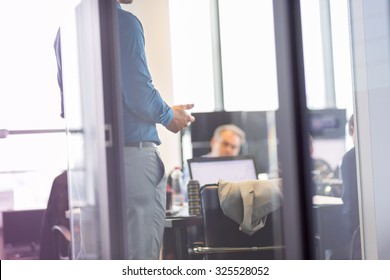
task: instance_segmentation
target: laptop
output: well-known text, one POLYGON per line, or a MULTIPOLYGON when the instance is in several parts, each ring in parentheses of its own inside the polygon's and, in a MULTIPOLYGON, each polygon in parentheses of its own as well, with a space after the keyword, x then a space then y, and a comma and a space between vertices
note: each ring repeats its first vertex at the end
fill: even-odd
POLYGON ((220 179, 233 182, 235 181, 256 180, 257 176, 255 161, 253 156, 236 156, 234 157, 198 157, 187 160, 191 179, 198 180, 201 186, 208 184, 216 184, 220 179))

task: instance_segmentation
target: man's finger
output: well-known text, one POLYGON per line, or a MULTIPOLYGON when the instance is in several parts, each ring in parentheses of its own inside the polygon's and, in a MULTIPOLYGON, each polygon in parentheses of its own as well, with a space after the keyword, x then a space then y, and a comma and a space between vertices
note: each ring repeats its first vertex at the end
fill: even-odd
POLYGON ((188 110, 193 108, 194 106, 194 104, 185 104, 183 105, 182 105, 184 110, 188 110))

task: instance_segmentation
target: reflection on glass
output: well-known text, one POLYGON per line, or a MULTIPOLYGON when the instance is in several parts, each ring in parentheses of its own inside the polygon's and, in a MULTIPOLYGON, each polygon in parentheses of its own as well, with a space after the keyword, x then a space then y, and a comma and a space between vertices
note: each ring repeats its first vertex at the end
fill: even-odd
POLYGON ((102 224, 102 213, 107 213, 109 209, 103 209, 101 202, 107 198, 106 189, 106 176, 104 134, 102 108, 101 63, 98 32, 99 26, 97 3, 88 2, 81 2, 69 16, 66 21, 61 27, 61 48, 65 103, 65 114, 67 126, 68 146, 68 178, 70 205, 69 217, 71 222, 72 242, 72 259, 102 259, 104 242, 102 237, 108 230, 108 226, 102 224))
MULTIPOLYGON (((206 255, 206 259, 278 259, 283 258, 283 243, 281 233, 281 211, 279 202, 281 190, 279 178, 279 169, 277 159, 277 144, 274 112, 250 112, 240 111, 238 112, 224 112, 194 113, 196 120, 185 135, 186 141, 181 142, 184 150, 191 150, 191 158, 184 158, 191 160, 191 165, 184 164, 184 174, 186 183, 190 179, 201 182, 200 186, 203 190, 200 195, 203 205, 203 213, 205 221, 205 226, 203 234, 191 234, 191 239, 197 242, 203 242, 205 246, 218 247, 223 244, 227 247, 237 246, 246 247, 256 240, 262 240, 261 246, 272 246, 269 250, 257 253, 240 252, 242 253, 222 252, 206 255), (269 205, 275 205, 275 209, 263 216, 258 221, 264 221, 263 227, 250 237, 247 233, 240 232, 238 223, 227 220, 219 207, 220 214, 214 213, 210 210, 216 211, 211 201, 218 201, 218 193, 212 185, 219 182, 212 174, 208 174, 210 168, 218 168, 219 178, 225 181, 228 187, 244 189, 253 185, 258 191, 267 188, 271 196, 256 199, 270 199, 269 205), (240 156, 248 156, 253 157, 255 164, 255 173, 243 179, 240 170, 246 166, 234 168, 234 164, 239 164, 242 160, 243 164, 249 161, 240 159, 236 161, 229 157, 222 157, 222 155, 235 156, 238 151, 240 156), (230 125, 233 124, 245 133, 245 142, 241 137, 242 133, 230 125), (233 150, 230 146, 240 143, 239 150, 233 150), (204 178, 214 178, 208 181, 204 178), (240 172, 240 174, 234 174, 234 172, 240 172)), ((254 215, 258 215, 261 208, 254 208, 254 215)))
MULTIPOLYGON (((172 35, 173 80, 175 91, 175 100, 186 100, 191 92, 196 92, 194 115, 196 120, 182 136, 184 182, 189 182, 190 175, 187 159, 203 156, 219 156, 216 151, 211 152, 211 147, 224 146, 227 150, 238 143, 214 134, 215 129, 220 125, 233 124, 244 130, 246 137, 238 150, 240 155, 249 155, 255 157, 256 175, 250 178, 253 182, 264 182, 279 178, 279 170, 277 158, 277 144, 274 112, 278 107, 273 15, 272 1, 262 1, 250 0, 240 1, 239 7, 235 1, 220 1, 210 9, 211 1, 171 0, 170 5, 171 37, 172 35), (220 106, 214 102, 214 78, 223 86, 224 112, 211 112, 220 106), (221 57, 212 52, 211 42, 221 42, 221 57), (213 73, 212 63, 220 64, 222 73, 213 73), (215 21, 213 27, 219 30, 210 30, 210 17, 215 21), (218 33, 221 37, 209 39, 218 33), (200 10, 194 14, 193 8, 200 10), (197 51, 192 52, 195 46, 197 51), (186 90, 189 84, 192 87, 186 90)), ((226 246, 239 245, 238 239, 242 241, 241 245, 247 247, 250 243, 243 233, 238 230, 239 224, 229 224, 229 228, 225 228, 226 224, 219 226, 218 221, 227 219, 221 211, 217 220, 204 209, 204 218, 210 227, 190 231, 188 245, 192 247, 192 242, 199 242, 207 246, 226 246)), ((279 209, 268 216, 265 227, 256 234, 257 238, 267 240, 263 244, 279 246, 283 244, 281 234, 281 211, 279 209)), ((193 258, 245 259, 247 258, 262 259, 282 258, 283 254, 281 247, 274 247, 268 251, 253 254, 243 253, 224 253, 189 256, 193 258)), ((218 199, 218 194, 212 187, 201 194, 201 199, 218 199)), ((171 253, 163 251, 163 258, 174 258, 171 253)), ((225 155, 234 156, 234 153, 225 155)), ((242 177, 228 174, 234 177, 242 177)))
MULTIPOLYGON (((344 156, 351 147, 352 141, 346 134, 348 119, 352 112, 352 87, 350 53, 348 11, 347 1, 313 1, 301 0, 301 10, 304 54, 306 95, 310 118, 309 123, 312 164, 313 192, 313 207, 315 222, 315 240, 316 257, 320 259, 350 259, 355 246, 353 234, 357 227, 356 223, 352 226, 348 226, 352 221, 349 215, 350 201, 354 200, 353 204, 357 206, 357 196, 352 199, 348 180, 353 177, 356 182, 356 172, 347 171, 342 163, 344 156)), ((352 219, 356 220, 356 216, 352 219)))

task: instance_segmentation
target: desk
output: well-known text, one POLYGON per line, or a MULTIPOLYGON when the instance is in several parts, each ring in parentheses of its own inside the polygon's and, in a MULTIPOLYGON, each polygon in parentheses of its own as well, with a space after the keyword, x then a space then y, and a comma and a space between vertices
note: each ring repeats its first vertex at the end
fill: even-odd
POLYGON ((191 226, 195 226, 199 227, 203 225, 203 221, 202 217, 188 215, 188 209, 185 205, 182 210, 176 215, 166 217, 165 224, 164 234, 163 257, 165 259, 189 259, 187 240, 187 228, 191 226))
POLYGON ((334 197, 326 196, 316 195, 314 196, 313 197, 313 205, 317 206, 326 205, 342 205, 343 203, 342 199, 339 197, 334 197))

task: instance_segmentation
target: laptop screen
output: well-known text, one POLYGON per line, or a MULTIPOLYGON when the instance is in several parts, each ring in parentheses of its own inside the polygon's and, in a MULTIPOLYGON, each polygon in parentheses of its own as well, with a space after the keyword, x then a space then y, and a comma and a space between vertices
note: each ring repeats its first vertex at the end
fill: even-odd
POLYGON ((201 186, 208 184, 216 184, 221 179, 227 181, 236 181, 253 180, 257 179, 257 175, 256 171, 254 158, 251 156, 238 156, 236 157, 199 157, 188 160, 188 164, 190 172, 191 179, 198 180, 201 186))

